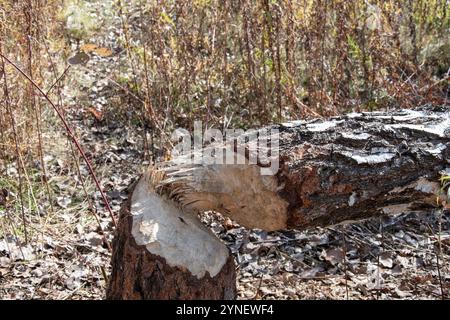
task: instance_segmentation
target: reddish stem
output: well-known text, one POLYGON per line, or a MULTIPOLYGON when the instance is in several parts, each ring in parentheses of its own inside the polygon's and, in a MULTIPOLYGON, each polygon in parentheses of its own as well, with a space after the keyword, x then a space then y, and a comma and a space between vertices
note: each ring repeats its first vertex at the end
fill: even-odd
POLYGON ((5 56, 0 53, 1 56, 18 71, 37 89, 50 104, 56 112, 63 124, 69 137, 70 137, 78 150, 87 166, 91 176, 95 183, 97 188, 100 192, 104 203, 108 211, 113 223, 115 227, 117 227, 117 223, 111 208, 107 199, 93 170, 92 166, 87 158, 83 149, 78 141, 75 137, 72 130, 66 120, 64 116, 57 107, 50 99, 46 93, 23 71, 14 63, 5 56))

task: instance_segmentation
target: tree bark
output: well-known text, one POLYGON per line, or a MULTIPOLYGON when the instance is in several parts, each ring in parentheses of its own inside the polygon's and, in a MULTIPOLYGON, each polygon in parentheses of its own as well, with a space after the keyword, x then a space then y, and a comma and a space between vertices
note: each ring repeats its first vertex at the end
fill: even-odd
POLYGON ((246 227, 268 230, 301 229, 317 226, 327 226, 343 222, 434 207, 441 172, 450 172, 450 113, 445 109, 425 109, 351 114, 326 120, 296 121, 270 127, 256 133, 246 133, 243 148, 239 149, 238 144, 213 143, 199 152, 203 155, 215 155, 199 162, 192 161, 199 151, 180 156, 149 170, 139 181, 123 211, 113 246, 112 271, 107 294, 109 299, 223 299, 234 298, 236 293, 234 265, 227 248, 198 221, 197 214, 209 210, 220 212, 246 227), (243 149, 244 163, 221 164, 213 159, 226 158, 219 150, 231 151, 234 161, 243 149), (270 150, 270 163, 259 157, 252 163, 253 153, 270 150), (263 136, 269 137, 270 142, 265 148, 258 139, 263 136), (266 175, 270 166, 274 175, 266 175))
POLYGON ((450 171, 450 115, 447 109, 423 110, 353 114, 336 118, 327 122, 314 122, 297 126, 283 128, 282 140, 281 169, 277 174, 278 184, 284 187, 277 193, 288 202, 286 227, 302 229, 314 226, 327 226, 346 221, 365 219, 381 215, 402 213, 435 207, 436 196, 440 186, 439 179, 442 173, 450 171), (302 137, 300 141, 296 141, 296 137, 302 137))
MULTIPOLYGON (((166 204, 163 208, 175 208, 176 219, 181 223, 172 220, 171 229, 182 234, 184 229, 193 235, 185 234, 188 238, 181 236, 185 243, 177 242, 181 239, 159 238, 156 233, 152 239, 145 239, 145 227, 150 228, 153 222, 164 224, 168 223, 163 217, 153 216, 153 220, 149 216, 141 218, 142 213, 133 201, 137 202, 143 200, 132 195, 144 187, 148 188, 148 178, 145 174, 135 186, 131 188, 129 200, 123 205, 118 226, 113 243, 112 264, 112 272, 109 279, 106 295, 107 299, 141 300, 158 299, 189 299, 223 299, 227 300, 236 298, 236 277, 234 261, 228 250, 209 230, 193 221, 189 214, 181 211, 169 200, 163 199, 166 204), (209 250, 208 255, 202 257, 202 250, 208 251, 198 240, 197 233, 203 233, 202 241, 214 243, 212 247, 218 252, 209 250), (170 245, 177 246, 179 250, 175 252, 164 252, 170 250, 170 245), (195 251, 201 264, 195 265, 191 259, 196 260, 195 251), (194 251, 188 249, 185 245, 198 246, 194 251), (205 268, 201 263, 209 264, 213 268, 205 268), (178 260, 174 260, 177 255, 182 257, 178 260), (189 244, 189 236, 193 243, 189 244), (182 255, 188 256, 183 260, 182 255)), ((169 209, 166 213, 171 217, 172 213, 169 209)), ((161 227, 166 233, 171 231, 161 227)))
MULTIPOLYGON (((443 171, 450 172, 450 112, 445 108, 423 109, 385 112, 355 113, 323 120, 296 121, 270 127, 258 133, 279 140, 279 152, 272 156, 272 163, 278 161, 279 167, 272 176, 261 174, 262 163, 253 164, 249 163, 252 146, 257 145, 253 138, 245 146, 246 164, 214 164, 210 159, 199 164, 187 161, 191 155, 176 158, 160 167, 170 177, 165 180, 165 187, 172 190, 173 198, 183 206, 199 211, 214 210, 230 217, 245 227, 265 229, 269 231, 284 229, 303 229, 316 226, 327 226, 342 222, 433 207, 436 201, 440 175, 443 171), (278 136, 267 129, 278 130, 278 136)), ((204 150, 208 155, 214 148, 216 156, 221 145, 214 144, 204 150)), ((263 149, 258 144, 257 151, 263 149)), ((238 152, 235 144, 233 151, 238 152)))

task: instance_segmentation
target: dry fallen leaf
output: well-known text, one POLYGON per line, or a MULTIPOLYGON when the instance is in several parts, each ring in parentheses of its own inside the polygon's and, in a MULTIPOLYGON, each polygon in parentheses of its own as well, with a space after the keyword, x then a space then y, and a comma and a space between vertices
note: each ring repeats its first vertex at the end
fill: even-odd
POLYGON ((91 246, 96 246, 94 247, 102 246, 103 244, 103 237, 95 232, 91 232, 85 235, 85 237, 91 246))
POLYGON ((72 201, 71 198, 62 196, 58 197, 57 198, 57 203, 61 208, 65 209, 70 205, 72 201))
POLYGON ((83 52, 78 52, 76 55, 68 59, 68 63, 72 65, 81 64, 83 64, 90 60, 90 56, 83 52))
POLYGON ((98 48, 97 45, 93 44, 85 44, 80 47, 80 50, 86 53, 92 52, 96 50, 98 48))
POLYGON ((380 264, 384 267, 388 268, 392 268, 393 266, 393 258, 392 260, 391 255, 389 252, 385 252, 381 254, 379 258, 380 264))
POLYGON ((92 107, 89 107, 88 110, 88 112, 92 114, 95 118, 98 121, 102 121, 103 119, 103 113, 92 107))
POLYGON ((5 257, 0 257, 0 267, 9 267, 9 266, 11 262, 11 260, 9 258, 5 257))
POLYGON ((331 249, 326 251, 322 253, 322 255, 326 261, 330 262, 333 265, 343 262, 344 258, 344 253, 342 249, 341 248, 337 248, 335 249, 331 249))
POLYGON ((108 57, 112 55, 112 51, 109 49, 108 48, 104 48, 102 47, 103 48, 98 48, 92 51, 96 54, 102 57, 108 57))
POLYGON ((98 48, 95 44, 89 43, 85 43, 87 44, 83 44, 80 48, 81 51, 88 53, 93 51, 98 48))

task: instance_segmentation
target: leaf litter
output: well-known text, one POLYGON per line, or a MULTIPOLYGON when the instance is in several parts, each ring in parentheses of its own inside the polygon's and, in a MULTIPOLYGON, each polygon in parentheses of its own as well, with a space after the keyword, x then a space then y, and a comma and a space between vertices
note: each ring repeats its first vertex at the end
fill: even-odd
MULTIPOLYGON (((202 219, 230 249, 238 267, 238 299, 440 299, 441 293, 436 262, 436 246, 439 215, 430 211, 396 216, 383 223, 383 238, 379 234, 380 224, 377 219, 329 228, 320 228, 304 231, 267 232, 259 230, 248 230, 216 213, 211 212, 203 214, 202 219)), ((34 241, 29 244, 19 244, 12 231, 4 228, 0 240, 0 299, 103 299, 106 286, 105 276, 110 272, 110 253, 103 240, 111 241, 113 236, 112 224, 103 207, 100 196, 87 177, 87 168, 80 166, 80 171, 90 198, 95 206, 90 205, 83 193, 81 180, 76 170, 67 165, 72 161, 65 135, 54 132, 44 158, 55 194, 56 210, 35 233, 34 241)), ((76 130, 101 179, 113 210, 117 213, 127 196, 127 187, 138 177, 140 170, 148 163, 143 160, 143 131, 119 119, 116 110, 109 108, 117 106, 117 98, 124 94, 110 83, 111 70, 123 69, 121 77, 132 78, 126 53, 120 46, 121 19, 112 10, 114 0, 89 2, 86 6, 99 21, 99 25, 109 25, 108 30, 100 30, 76 52, 77 44, 73 40, 74 53, 68 62, 72 65, 63 93, 68 118, 76 130)), ((450 216, 446 213, 442 215, 441 228, 442 250, 440 258, 440 268, 445 298, 450 296, 449 246, 450 242, 450 216)), ((5 219, 8 213, 8 205, 18 197, 14 191, 3 187, 0 191, 0 219, 5 219)), ((5 172, 12 177, 17 177, 17 167, 10 165, 5 172)))

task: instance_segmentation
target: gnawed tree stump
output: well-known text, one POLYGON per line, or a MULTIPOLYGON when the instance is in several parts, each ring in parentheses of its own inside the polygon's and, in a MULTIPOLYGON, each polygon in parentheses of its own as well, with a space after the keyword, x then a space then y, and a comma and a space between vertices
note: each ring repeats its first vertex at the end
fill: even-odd
MULTIPOLYGON (((446 108, 436 109, 424 108, 420 110, 407 110, 387 112, 355 113, 326 120, 296 121, 270 127, 279 131, 279 168, 274 175, 261 175, 263 164, 237 164, 191 163, 189 155, 184 155, 150 170, 139 182, 126 208, 131 208, 131 217, 125 208, 113 247, 113 270, 107 298, 232 298, 235 293, 233 264, 225 247, 197 220, 196 213, 211 210, 219 212, 248 228, 258 228, 270 231, 284 229, 303 229, 316 226, 326 226, 348 221, 430 208, 435 205, 441 172, 450 172, 450 113, 446 108), (197 287, 205 288, 199 294, 197 287)), ((213 149, 229 148, 237 153, 238 147, 214 143, 206 148, 208 153, 220 156, 220 152, 209 153, 213 149)), ((245 158, 249 160, 255 142, 250 139, 245 148, 245 158)))
POLYGON ((174 202, 162 195, 156 194, 154 188, 156 176, 151 173, 146 173, 132 190, 130 199, 123 206, 117 231, 113 242, 112 271, 106 294, 107 299, 234 299, 236 295, 235 265, 227 247, 191 213, 184 211, 174 202))

